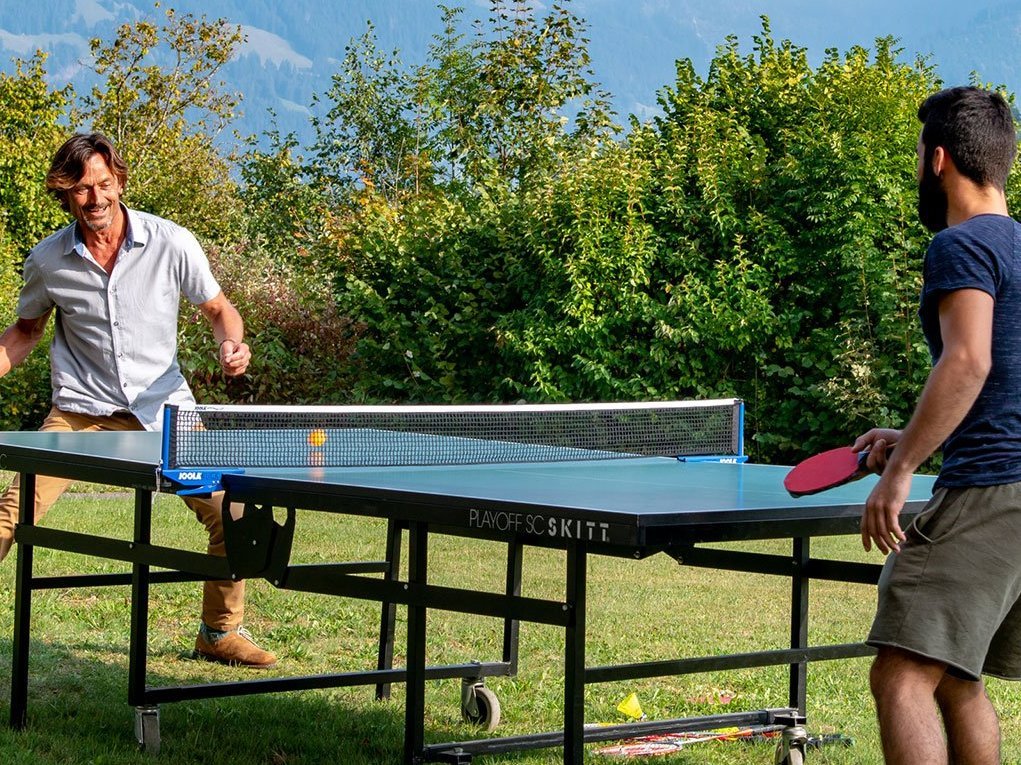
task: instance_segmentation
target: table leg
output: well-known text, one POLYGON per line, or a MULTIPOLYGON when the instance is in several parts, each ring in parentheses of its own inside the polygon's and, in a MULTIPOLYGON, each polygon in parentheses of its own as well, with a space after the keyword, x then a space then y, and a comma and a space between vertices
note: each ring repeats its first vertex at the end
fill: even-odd
MULTIPOLYGON (((11 688, 10 728, 23 729, 27 724, 27 706, 32 586, 33 545, 18 543, 17 555, 15 603, 11 688)), ((36 475, 23 473, 20 477, 19 525, 34 525, 36 475)))
MULTIPOLYGON (((426 607, 412 602, 407 606, 407 651, 404 765, 414 765, 419 762, 424 748, 424 713, 426 646, 426 607)), ((428 535, 427 526, 420 522, 413 522, 409 524, 408 579, 409 586, 423 585, 427 584, 427 557, 428 535)))
MULTIPOLYGON (((391 602, 383 602, 381 606, 381 615, 377 664, 377 670, 392 670, 393 664, 394 637, 396 618, 396 604, 391 602)), ((402 536, 403 525, 392 519, 387 521, 386 552, 387 570, 384 578, 389 581, 399 580, 402 536)), ((391 687, 388 683, 376 685, 375 697, 378 701, 390 698, 391 687)))
MULTIPOLYGON (((522 587, 522 573, 524 545, 515 540, 508 543, 505 594, 516 597, 521 595, 522 587)), ((509 664, 509 675, 517 675, 518 665, 520 622, 516 619, 505 619, 504 624, 503 647, 503 661, 509 664)))
MULTIPOLYGON (((148 619, 149 605, 149 566, 134 562, 132 569, 128 694, 128 703, 136 707, 145 706, 148 619)), ((146 490, 135 489, 135 505, 133 543, 149 545, 151 541, 152 493, 146 490)))
MULTIPOLYGON (((791 621, 790 644, 791 648, 808 648, 809 588, 809 579, 803 574, 810 560, 810 538, 795 538, 793 542, 793 558, 794 568, 791 591, 791 621)), ((807 661, 790 665, 789 692, 789 705, 797 708, 802 715, 806 715, 807 693, 807 661)))
POLYGON ((564 765, 582 765, 584 752, 585 651, 585 616, 587 552, 584 544, 578 543, 567 548, 567 581, 565 599, 567 606, 573 612, 565 631, 564 741, 564 765))

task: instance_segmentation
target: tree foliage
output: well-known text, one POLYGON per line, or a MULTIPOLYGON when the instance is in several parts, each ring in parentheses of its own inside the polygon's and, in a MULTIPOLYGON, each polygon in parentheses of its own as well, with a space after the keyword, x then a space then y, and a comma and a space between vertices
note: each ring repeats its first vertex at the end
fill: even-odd
MULTIPOLYGON (((496 327, 504 314, 522 305, 522 288, 532 281, 520 248, 527 189, 569 169, 570 159, 580 147, 609 141, 614 131, 606 97, 591 78, 582 22, 558 3, 544 15, 531 12, 528 4, 491 2, 488 23, 476 26, 470 35, 460 31, 461 9, 443 8, 444 30, 435 40, 426 64, 406 67, 395 53, 383 55, 377 49, 372 28, 352 43, 325 99, 331 107, 316 124, 317 140, 301 176, 327 200, 311 249, 317 263, 333 271, 339 306, 366 328, 357 350, 362 369, 351 395, 362 399, 447 400, 494 399, 506 393, 500 381, 509 374, 496 327)), ((246 177, 257 177, 260 168, 281 166, 252 156, 246 177)))
POLYGON ((426 63, 412 68, 402 62, 397 51, 385 55, 378 50, 372 25, 346 48, 344 60, 323 100, 330 105, 325 117, 316 120, 315 172, 337 199, 361 187, 375 189, 392 205, 400 203, 402 194, 425 192, 433 184, 448 187, 455 182, 477 191, 499 183, 522 184, 530 173, 538 174, 556 165, 568 141, 607 136, 614 132, 608 97, 593 81, 582 21, 561 4, 553 3, 545 16, 534 13, 530 2, 491 0, 489 18, 468 37, 459 26, 463 9, 442 7, 444 31, 436 36, 426 63), (573 125, 565 112, 574 109, 573 125))
POLYGON ((46 80, 45 55, 40 53, 25 61, 17 61, 14 74, 0 73, 0 134, 5 148, 0 155, 0 213, 5 231, 13 243, 33 242, 52 231, 64 217, 58 205, 49 197, 40 181, 47 171, 52 154, 64 139, 65 130, 60 124, 70 97, 70 88, 53 89, 46 80))
POLYGON ((742 55, 734 38, 719 49, 705 82, 681 65, 676 85, 662 92, 663 115, 653 126, 658 166, 650 202, 664 246, 663 284, 670 297, 659 305, 662 334, 680 351, 681 370, 695 371, 687 385, 725 387, 749 399, 760 445, 769 455, 839 443, 873 423, 898 424, 906 420, 929 365, 915 320, 921 261, 927 237, 915 217, 914 149, 918 132, 916 107, 938 84, 925 62, 900 63, 893 39, 877 39, 874 53, 857 47, 843 55, 831 50, 816 71, 807 64, 805 51, 788 42, 776 44, 765 21, 751 54, 742 55))
MULTIPOLYGON (((0 326, 6 326, 14 316, 20 281, 21 265, 31 245, 58 226, 65 217, 58 204, 46 194, 42 183, 53 152, 63 139, 64 130, 60 122, 68 103, 69 89, 54 89, 46 82, 45 55, 38 54, 28 60, 17 63, 13 74, 0 73, 0 131, 5 150, 0 154, 0 318, 0 326)), ((0 429, 18 429, 38 419, 46 410, 49 397, 49 366, 44 354, 35 354, 15 374, 4 380, 0 389, 0 429)))
POLYGON ((231 156, 225 156, 216 143, 235 115, 241 96, 224 91, 224 83, 217 79, 220 69, 234 54, 243 37, 240 28, 221 19, 212 21, 167 9, 162 24, 145 18, 120 26, 113 41, 91 40, 92 66, 101 82, 79 101, 72 122, 109 135, 131 169, 126 199, 136 207, 174 220, 204 238, 217 240, 234 224, 236 184, 231 177, 231 156))
POLYGON ((661 116, 620 139, 604 127, 599 106, 581 111, 570 130, 562 113, 572 97, 599 89, 577 79, 587 58, 577 20, 556 4, 545 17, 512 12, 494 2, 490 33, 468 39, 456 32, 457 11, 449 11, 428 65, 401 70, 395 58, 356 56, 347 63, 374 61, 380 68, 362 78, 336 79, 331 123, 379 137, 371 151, 346 155, 347 183, 336 201, 334 272, 340 306, 367 327, 357 351, 366 366, 356 382, 358 396, 370 399, 447 400, 610 400, 738 395, 748 400, 759 457, 781 458, 846 439, 866 426, 904 422, 927 372, 928 362, 914 316, 926 235, 914 218, 916 105, 939 84, 925 61, 903 62, 893 39, 878 39, 874 50, 833 51, 814 69, 802 48, 772 38, 767 20, 748 54, 733 37, 720 47, 704 80, 687 61, 678 62, 677 81, 660 93, 661 116), (371 168, 416 169, 381 189, 371 168), (554 55, 553 39, 577 47, 554 55))

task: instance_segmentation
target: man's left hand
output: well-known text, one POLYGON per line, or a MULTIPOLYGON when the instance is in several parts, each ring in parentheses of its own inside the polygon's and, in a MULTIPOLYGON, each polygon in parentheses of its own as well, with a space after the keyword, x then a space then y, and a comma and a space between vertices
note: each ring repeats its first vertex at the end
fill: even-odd
POLYGON ((861 522, 861 532, 864 549, 870 551, 874 542, 882 553, 899 552, 901 543, 907 539, 900 525, 899 517, 910 491, 912 474, 885 469, 879 480, 868 498, 861 522))
POLYGON ((238 343, 229 339, 222 342, 219 349, 219 360, 224 373, 231 378, 244 374, 251 360, 251 352, 249 346, 243 342, 238 343))

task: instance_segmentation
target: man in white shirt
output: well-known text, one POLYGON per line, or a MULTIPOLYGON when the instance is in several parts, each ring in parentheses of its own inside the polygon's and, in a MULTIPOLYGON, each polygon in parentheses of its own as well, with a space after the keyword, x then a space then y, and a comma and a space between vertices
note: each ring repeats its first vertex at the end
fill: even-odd
MULTIPOLYGON (((194 399, 177 362, 177 323, 181 295, 197 306, 212 326, 222 369, 227 376, 243 375, 251 359, 241 316, 221 290, 195 237, 187 230, 167 220, 126 208, 120 201, 127 179, 127 167, 109 140, 100 134, 77 134, 56 152, 45 185, 76 221, 40 242, 26 258, 16 320, 0 336, 0 378, 24 360, 38 343, 52 314, 56 326, 50 352, 53 406, 40 429, 46 431, 159 430, 161 407, 166 403, 194 403, 194 399)), ((244 582, 212 581, 204 584, 202 617, 194 656, 222 663, 255 667, 269 667, 277 661, 273 654, 258 647, 243 627, 244 582)), ((209 498, 184 499, 209 532, 209 554, 225 555, 221 512, 222 493, 209 498)), ((0 560, 10 551, 17 516, 19 488, 17 480, 0 499, 0 560)), ((41 518, 70 482, 41 475, 36 482, 36 520, 41 518)))

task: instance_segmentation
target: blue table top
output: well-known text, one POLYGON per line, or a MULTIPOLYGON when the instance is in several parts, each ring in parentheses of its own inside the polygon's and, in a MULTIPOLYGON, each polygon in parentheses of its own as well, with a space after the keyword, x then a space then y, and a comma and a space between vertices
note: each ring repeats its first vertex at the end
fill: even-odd
MULTIPOLYGON (((781 485, 788 467, 754 464, 685 462, 663 457, 564 462, 408 467, 322 468, 256 468, 223 478, 232 496, 305 506, 320 509, 344 499, 353 501, 362 513, 374 512, 375 503, 398 503, 408 506, 460 508, 480 529, 489 524, 523 523, 529 513, 588 520, 605 519, 629 525, 656 526, 782 521, 833 518, 856 518, 876 478, 872 476, 813 496, 792 498, 781 485)), ((99 433, 0 432, 0 469, 56 471, 89 481, 131 484, 123 476, 138 476, 136 484, 152 485, 160 465, 160 434, 147 432, 99 433)), ((916 476, 906 512, 918 512, 932 493, 933 476, 916 476)))

